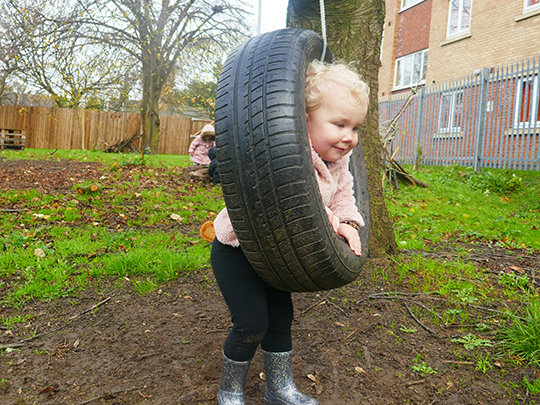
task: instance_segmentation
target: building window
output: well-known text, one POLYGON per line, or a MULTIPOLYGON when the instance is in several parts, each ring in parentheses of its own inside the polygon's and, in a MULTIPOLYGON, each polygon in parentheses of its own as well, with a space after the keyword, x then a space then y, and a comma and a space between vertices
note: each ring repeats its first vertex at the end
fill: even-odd
POLYGON ((470 29, 471 17, 471 12, 472 0, 451 0, 449 4, 449 8, 448 27, 447 37, 450 37, 463 34, 468 33, 470 29))
POLYGON ((540 0, 524 0, 524 12, 532 11, 533 10, 540 9, 540 0))
POLYGON ((461 133, 461 126, 463 111, 464 94, 463 89, 458 89, 451 92, 443 93, 441 97, 441 101, 439 117, 439 133, 461 133))
POLYGON ((530 76, 519 80, 516 86, 516 101, 514 119, 514 126, 518 128, 540 127, 540 108, 539 85, 539 81, 538 74, 534 76, 530 76))
POLYGON ((425 1, 423 0, 401 0, 401 11, 403 11, 403 10, 411 7, 419 3, 425 1))
POLYGON ((426 49, 400 58, 396 60, 395 78, 394 83, 394 88, 403 88, 425 83, 425 78, 424 76, 427 64, 427 60, 428 50, 426 49))

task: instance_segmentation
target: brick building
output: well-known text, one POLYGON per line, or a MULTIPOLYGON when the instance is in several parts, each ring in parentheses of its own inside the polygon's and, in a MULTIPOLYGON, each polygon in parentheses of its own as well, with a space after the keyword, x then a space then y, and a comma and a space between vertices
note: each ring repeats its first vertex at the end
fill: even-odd
POLYGON ((387 96, 404 91, 419 82, 429 84, 442 82, 465 76, 482 69, 531 57, 540 53, 540 0, 386 0, 386 13, 384 34, 381 52, 381 67, 379 73, 379 97, 387 96))

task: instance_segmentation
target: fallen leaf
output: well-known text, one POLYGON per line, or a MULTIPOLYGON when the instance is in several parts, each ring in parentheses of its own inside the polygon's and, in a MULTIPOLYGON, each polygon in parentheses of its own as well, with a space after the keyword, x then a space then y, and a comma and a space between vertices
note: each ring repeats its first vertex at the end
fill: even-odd
POLYGON ((510 266, 509 265, 510 269, 520 272, 520 273, 524 273, 525 271, 525 270, 517 266, 511 265, 513 266, 510 266))
POLYGON ((40 248, 36 248, 35 250, 34 248, 34 253, 37 257, 41 258, 46 256, 44 251, 40 248))
POLYGON ((260 379, 264 381, 266 381, 266 376, 264 372, 261 372, 259 375, 260 379))
POLYGON ((356 372, 360 374, 361 373, 366 374, 366 372, 362 367, 356 366, 355 369, 356 372))
POLYGON ((176 214, 172 214, 171 213, 170 218, 176 221, 182 221, 182 217, 180 215, 176 214))
POLYGON ((80 345, 80 340, 78 339, 73 343, 73 347, 76 347, 74 348, 78 347, 79 343, 80 345))
POLYGON ((320 381, 312 374, 308 374, 307 377, 311 380, 317 384, 320 384, 320 381))
POLYGON ((346 325, 340 322, 335 322, 335 325, 339 327, 346 327, 346 325))

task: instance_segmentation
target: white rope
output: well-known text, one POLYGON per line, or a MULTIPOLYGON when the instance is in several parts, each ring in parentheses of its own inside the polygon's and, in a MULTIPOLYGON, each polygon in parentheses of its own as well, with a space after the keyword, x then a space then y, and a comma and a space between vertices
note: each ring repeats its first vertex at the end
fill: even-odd
POLYGON ((323 40, 323 48, 320 60, 324 61, 327 45, 326 30, 325 11, 324 0, 319 0, 320 6, 321 24, 321 28, 323 40))

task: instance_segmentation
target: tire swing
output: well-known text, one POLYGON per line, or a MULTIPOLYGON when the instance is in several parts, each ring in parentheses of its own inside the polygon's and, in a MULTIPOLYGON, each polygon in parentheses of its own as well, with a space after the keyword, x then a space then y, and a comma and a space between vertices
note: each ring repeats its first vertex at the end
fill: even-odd
MULTIPOLYGON (((359 230, 363 253, 361 257, 354 256, 345 239, 335 234, 325 211, 312 161, 305 114, 304 84, 307 65, 313 60, 321 58, 324 40, 314 31, 298 28, 287 28, 254 37, 238 47, 227 58, 219 80, 216 102, 215 120, 217 156, 224 199, 235 233, 247 258, 259 276, 269 284, 281 290, 300 292, 328 290, 348 284, 357 278, 368 255, 370 215, 366 168, 361 142, 357 145, 351 158, 350 170, 354 178, 354 190, 358 208, 366 224, 359 230)), ((325 62, 332 62, 333 57, 327 48, 325 62)))

